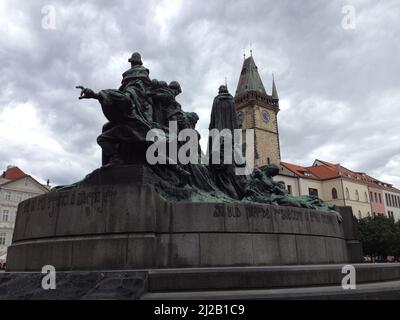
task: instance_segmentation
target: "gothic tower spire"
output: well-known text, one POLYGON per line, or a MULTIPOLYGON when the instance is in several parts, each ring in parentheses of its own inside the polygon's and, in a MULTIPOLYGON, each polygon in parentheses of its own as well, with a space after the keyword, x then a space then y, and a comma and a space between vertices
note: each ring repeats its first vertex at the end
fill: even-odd
POLYGON ((241 73, 238 84, 236 92, 236 96, 240 95, 245 92, 250 91, 255 91, 263 95, 266 95, 266 91, 263 84, 256 65, 252 55, 244 60, 241 73))
POLYGON ((255 146, 255 165, 259 167, 270 163, 274 163, 280 166, 280 153, 279 136, 277 119, 277 115, 279 111, 279 100, 275 83, 273 79, 272 95, 269 95, 266 91, 260 76, 259 72, 252 55, 244 60, 237 87, 235 98, 235 104, 239 120, 243 129, 254 129, 255 135, 254 140, 255 146))

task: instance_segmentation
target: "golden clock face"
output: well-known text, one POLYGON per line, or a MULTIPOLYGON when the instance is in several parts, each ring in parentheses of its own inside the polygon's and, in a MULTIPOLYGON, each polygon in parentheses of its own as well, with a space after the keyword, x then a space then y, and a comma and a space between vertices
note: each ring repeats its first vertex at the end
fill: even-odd
POLYGON ((264 110, 262 111, 261 112, 261 117, 264 122, 267 123, 270 121, 270 116, 268 112, 264 110))

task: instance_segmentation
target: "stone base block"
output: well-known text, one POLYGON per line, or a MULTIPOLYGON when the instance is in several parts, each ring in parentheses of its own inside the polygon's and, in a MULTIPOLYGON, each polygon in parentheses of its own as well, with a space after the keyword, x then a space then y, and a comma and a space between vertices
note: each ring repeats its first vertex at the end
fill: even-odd
MULTIPOLYGON (((133 166, 134 172, 125 174, 122 184, 116 184, 117 179, 110 168, 103 173, 99 170, 78 187, 63 191, 54 192, 24 201, 19 205, 13 241, 8 253, 8 271, 39 271, 45 265, 53 265, 58 270, 116 270, 144 268, 243 266, 339 263, 349 261, 349 251, 342 225, 338 223, 336 216, 326 212, 307 209, 238 202, 227 203, 175 202, 164 199, 153 185, 140 181, 147 175, 139 173, 137 167, 133 166)), ((117 168, 115 174, 122 173, 117 168)))

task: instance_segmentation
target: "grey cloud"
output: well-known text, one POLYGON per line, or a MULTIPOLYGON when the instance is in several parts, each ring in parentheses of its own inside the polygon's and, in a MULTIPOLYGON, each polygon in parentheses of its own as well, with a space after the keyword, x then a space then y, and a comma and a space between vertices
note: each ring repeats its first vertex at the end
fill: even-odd
POLYGON ((163 30, 157 8, 169 1, 52 1, 57 13, 57 30, 45 30, 41 27, 42 7, 47 1, 6 1, 8 29, 0 41, 0 111, 25 102, 35 107, 42 131, 59 143, 62 148, 53 153, 43 147, 32 145, 28 136, 24 145, 14 142, 12 138, 0 140, 0 167, 14 162, 33 175, 59 183, 70 183, 79 179, 99 165, 99 149, 94 142, 105 120, 96 101, 78 101, 75 85, 82 84, 97 90, 118 87, 122 74, 129 66, 126 60, 133 51, 140 51, 152 77, 169 81, 178 79, 184 91, 178 98, 185 110, 198 112, 202 116, 198 125, 199 129, 207 128, 212 100, 219 86, 227 76, 229 89, 234 94, 241 67, 243 48, 252 43, 253 53, 267 91, 271 93, 271 73, 274 72, 282 107, 279 119, 283 160, 307 165, 317 156, 324 155, 328 161, 354 165, 351 169, 373 173, 400 185, 400 164, 398 160, 400 152, 400 131, 396 117, 400 97, 398 93, 400 68, 398 32, 400 24, 398 19, 400 7, 396 1, 337 1, 328 3, 321 0, 295 1, 184 1, 170 17, 165 19, 163 30), (357 30, 344 30, 341 26, 342 6, 353 3, 357 11, 357 30))

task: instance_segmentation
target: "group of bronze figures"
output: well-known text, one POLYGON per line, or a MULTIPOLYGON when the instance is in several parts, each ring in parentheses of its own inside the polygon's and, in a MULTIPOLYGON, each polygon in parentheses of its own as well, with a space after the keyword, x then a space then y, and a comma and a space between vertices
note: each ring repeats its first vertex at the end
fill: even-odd
MULTIPOLYGON (((191 197, 195 194, 203 195, 202 199, 208 199, 213 198, 222 201, 246 201, 325 210, 329 211, 333 209, 316 197, 294 197, 288 194, 284 182, 277 182, 271 179, 279 173, 279 167, 273 164, 259 168, 255 168, 252 174, 245 176, 235 175, 235 163, 227 164, 195 164, 191 163, 183 164, 167 161, 167 164, 157 164, 149 165, 146 159, 146 150, 153 142, 146 139, 149 130, 156 129, 163 130, 166 134, 167 140, 172 138, 169 133, 169 125, 170 121, 176 121, 178 131, 186 129, 194 129, 199 118, 196 113, 183 111, 181 105, 176 101, 176 97, 182 92, 180 84, 176 81, 168 83, 154 79, 150 79, 148 69, 144 67, 139 53, 133 53, 129 61, 131 65, 130 69, 123 73, 121 84, 118 90, 112 89, 101 90, 97 93, 90 89, 80 86, 81 92, 79 99, 97 99, 100 103, 104 114, 108 121, 103 127, 102 133, 97 140, 102 149, 102 161, 103 167, 138 164, 149 167, 164 183, 172 188, 163 188, 167 197, 191 197), (176 192, 180 189, 184 189, 191 192, 176 192)), ((209 129, 225 129, 234 130, 240 127, 233 99, 226 86, 222 85, 213 103, 209 129)), ((199 154, 203 155, 200 147, 198 147, 199 154)))

